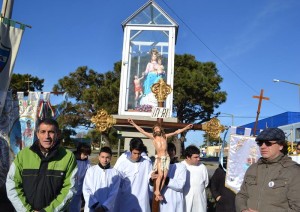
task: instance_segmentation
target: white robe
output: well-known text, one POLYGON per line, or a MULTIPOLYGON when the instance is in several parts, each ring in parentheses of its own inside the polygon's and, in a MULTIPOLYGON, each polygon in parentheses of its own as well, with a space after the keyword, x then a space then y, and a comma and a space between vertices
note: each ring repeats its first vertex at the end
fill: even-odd
MULTIPOLYGON (((119 166, 119 162, 120 163, 124 160, 126 160, 131 157, 131 152, 129 151, 125 151, 124 153, 120 155, 115 164, 114 167, 118 167, 119 166)), ((151 162, 152 164, 152 161, 151 160, 145 152, 142 152, 141 155, 143 158, 151 162)))
POLYGON ((184 197, 185 201, 184 211, 189 212, 206 212, 207 210, 207 201, 205 188, 208 186, 209 180, 207 169, 205 165, 200 163, 200 164, 196 166, 194 165, 190 165, 185 161, 180 162, 185 165, 187 168, 187 176, 186 183, 183 189, 184 197))
POLYGON ((122 180, 118 196, 116 203, 116 211, 125 211, 136 212, 141 211, 146 212, 150 212, 149 191, 149 181, 150 175, 152 168, 151 162, 141 157, 140 162, 133 162, 128 159, 121 158, 122 161, 115 164, 118 164, 114 166, 119 172, 121 176, 122 180))
POLYGON ((183 164, 179 163, 174 163, 176 164, 170 164, 170 167, 168 172, 169 182, 167 186, 163 187, 161 193, 164 198, 164 199, 160 204, 160 211, 163 212, 182 212, 183 210, 184 205, 183 190, 186 180, 187 169, 186 168, 183 164))
POLYGON ((113 168, 105 169, 100 168, 99 165, 94 165, 87 170, 84 180, 83 185, 83 193, 85 201, 85 206, 84 211, 94 211, 94 209, 90 208, 92 206, 99 201, 99 205, 96 206, 100 207, 102 204, 111 211, 113 211, 121 180, 121 178, 117 170, 113 168))

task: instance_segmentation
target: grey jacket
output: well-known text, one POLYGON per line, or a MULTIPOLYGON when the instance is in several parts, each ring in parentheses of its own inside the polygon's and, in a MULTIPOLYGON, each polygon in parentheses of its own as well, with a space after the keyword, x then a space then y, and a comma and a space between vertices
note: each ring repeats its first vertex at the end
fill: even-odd
POLYGON ((250 166, 246 172, 243 183, 240 190, 236 196, 236 211, 238 212, 250 208, 262 212, 285 212, 300 211, 300 166, 290 158, 282 154, 271 161, 267 161, 262 158, 259 159, 258 162, 250 166))

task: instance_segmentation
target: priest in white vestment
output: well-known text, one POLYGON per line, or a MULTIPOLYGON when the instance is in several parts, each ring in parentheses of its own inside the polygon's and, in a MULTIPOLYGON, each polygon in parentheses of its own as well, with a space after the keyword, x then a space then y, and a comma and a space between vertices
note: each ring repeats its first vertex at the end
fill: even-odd
POLYGON ((185 160, 180 163, 185 165, 187 169, 187 176, 185 185, 183 189, 185 203, 184 207, 184 211, 189 212, 207 212, 207 201, 205 188, 209 185, 209 179, 207 169, 205 165, 200 162, 200 150, 196 146, 192 145, 186 148, 185 153, 185 160))
POLYGON ((83 193, 85 201, 85 205, 84 210, 86 212, 91 212, 98 211, 102 209, 102 211, 114 211, 115 202, 117 197, 120 185, 121 178, 117 170, 111 167, 110 164, 112 153, 111 149, 108 147, 102 147, 98 156, 99 160, 99 164, 91 167, 87 170, 84 180, 83 185, 83 193))
POLYGON ((125 160, 124 157, 120 158, 120 162, 117 161, 114 167, 118 170, 120 174, 122 179, 119 192, 116 203, 116 211, 129 212, 150 212, 149 189, 149 180, 152 169, 152 165, 150 161, 140 156, 144 149, 144 144, 140 138, 133 138, 130 142, 130 148, 131 154, 125 160))

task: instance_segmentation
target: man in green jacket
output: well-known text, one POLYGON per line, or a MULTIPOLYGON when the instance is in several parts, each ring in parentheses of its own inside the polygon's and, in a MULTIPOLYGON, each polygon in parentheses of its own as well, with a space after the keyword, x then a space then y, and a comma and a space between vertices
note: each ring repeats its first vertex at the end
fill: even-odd
POLYGON ((73 153, 60 146, 58 139, 59 129, 58 123, 52 119, 44 119, 38 123, 36 135, 38 139, 31 147, 27 147, 21 150, 17 155, 14 161, 11 165, 6 182, 7 195, 17 212, 26 211, 64 211, 68 205, 75 191, 74 187, 75 181, 75 175, 77 171, 76 159, 73 153))
POLYGON ((300 212, 300 166, 289 157, 287 155, 287 143, 285 140, 285 134, 280 128, 267 128, 258 135, 256 139, 257 145, 259 146, 262 157, 258 161, 258 162, 250 166, 247 170, 240 190, 236 196, 236 211, 239 212, 285 212, 300 212))

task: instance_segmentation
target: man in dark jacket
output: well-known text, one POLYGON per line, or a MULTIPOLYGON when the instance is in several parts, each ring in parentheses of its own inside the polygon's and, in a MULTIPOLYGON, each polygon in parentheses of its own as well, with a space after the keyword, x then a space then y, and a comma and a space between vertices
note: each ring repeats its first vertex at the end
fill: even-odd
POLYGON ((216 202, 216 212, 235 212, 235 193, 226 187, 225 186, 226 171, 225 171, 227 167, 227 158, 224 157, 223 162, 223 166, 220 164, 218 168, 215 171, 211 179, 210 184, 210 189, 213 197, 215 198, 216 202))
POLYGON ((260 151, 262 156, 257 163, 253 164, 247 169, 242 186, 236 197, 236 212, 242 212, 269 212, 273 211, 279 212, 283 211, 296 212, 300 212, 300 169, 299 165, 287 156, 287 143, 285 140, 285 134, 280 128, 267 128, 258 135, 256 139, 257 144, 260 148, 260 151))
POLYGON ((76 159, 73 153, 60 146, 58 139, 59 129, 58 123, 52 119, 44 119, 38 124, 36 133, 38 139, 31 147, 27 147, 21 150, 17 155, 14 161, 11 165, 7 178, 6 183, 7 194, 16 211, 20 212, 25 211, 61 211, 65 210, 75 191, 74 187, 75 181, 75 175, 77 171, 76 159))

